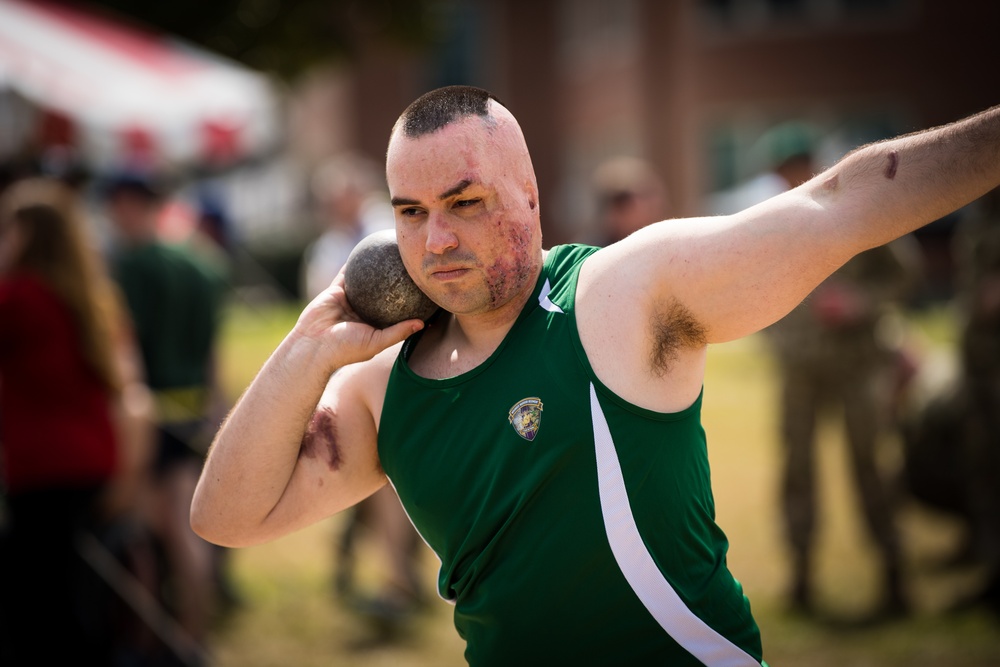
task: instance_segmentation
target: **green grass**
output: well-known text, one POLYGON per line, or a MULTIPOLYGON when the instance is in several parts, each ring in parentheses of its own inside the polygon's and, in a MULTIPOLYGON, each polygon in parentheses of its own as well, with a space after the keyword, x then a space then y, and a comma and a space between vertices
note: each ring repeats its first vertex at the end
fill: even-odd
POLYGON ((220 351, 221 382, 230 400, 235 401, 250 383, 261 366, 286 333, 293 327, 300 311, 299 304, 282 304, 278 305, 252 307, 245 305, 232 305, 227 310, 222 324, 220 351))
MULTIPOLYGON (((827 623, 788 614, 784 607, 787 564, 777 505, 779 454, 775 436, 775 377, 762 338, 754 337, 713 348, 708 357, 704 410, 719 523, 731 539, 729 565, 746 589, 762 632, 766 658, 771 665, 879 667, 947 665, 982 667, 1000 665, 1000 619, 978 610, 955 615, 944 611, 951 601, 977 582, 978 572, 933 572, 929 563, 951 552, 960 534, 949 519, 909 503, 901 518, 908 564, 908 582, 916 610, 910 618, 870 628, 827 623)), ((373 631, 341 607, 332 592, 333 542, 341 524, 340 516, 268 544, 232 552, 232 572, 246 603, 217 629, 212 647, 218 667, 248 667, 352 665, 410 667, 463 665, 462 645, 451 624, 451 607, 438 599, 409 635, 388 646, 364 646, 373 631)), ((827 426, 821 430, 819 448, 821 512, 817 577, 818 600, 829 613, 848 618, 863 615, 873 604, 878 582, 874 550, 860 519, 857 499, 847 473, 845 451, 838 428, 827 426)), ((296 307, 258 310, 233 309, 224 328, 223 376, 230 395, 238 396, 298 315, 296 307)), ((925 312, 911 324, 910 334, 920 355, 947 360, 954 333, 947 310, 925 312)), ((374 551, 367 551, 362 577, 373 578, 379 565, 374 551)), ((428 550, 423 561, 429 586, 434 581, 436 562, 428 550)), ((896 443, 884 443, 890 454, 896 443)))

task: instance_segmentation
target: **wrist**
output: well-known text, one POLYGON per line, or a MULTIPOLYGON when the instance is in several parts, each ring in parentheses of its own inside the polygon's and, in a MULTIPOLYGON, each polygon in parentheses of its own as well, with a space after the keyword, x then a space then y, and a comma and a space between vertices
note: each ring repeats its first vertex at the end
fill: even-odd
POLYGON ((337 361, 331 352, 329 343, 293 329, 285 338, 275 351, 275 355, 278 359, 289 381, 296 382, 303 382, 314 376, 325 385, 328 378, 339 368, 345 364, 337 361))

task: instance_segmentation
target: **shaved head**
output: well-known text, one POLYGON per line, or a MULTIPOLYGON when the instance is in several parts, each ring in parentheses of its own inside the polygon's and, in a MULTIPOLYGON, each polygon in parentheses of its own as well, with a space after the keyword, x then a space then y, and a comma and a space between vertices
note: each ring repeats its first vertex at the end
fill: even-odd
MULTIPOLYGON (((400 144, 423 139, 449 128, 468 123, 475 123, 481 131, 480 147, 483 151, 480 156, 482 162, 493 161, 503 166, 509 175, 516 175, 517 180, 536 190, 537 185, 529 151, 522 131, 515 117, 495 95, 483 89, 471 86, 447 86, 427 92, 412 102, 397 119, 390 137, 387 159, 391 157, 400 144)), ((532 198, 537 206, 537 194, 532 198)), ((455 148, 461 151, 460 144, 456 144, 455 148)))
POLYGON ((484 119, 490 119, 490 99, 502 105, 498 98, 486 90, 470 86, 448 86, 433 90, 419 97, 406 108, 398 120, 393 131, 401 130, 407 138, 414 138, 432 133, 456 121, 472 116, 477 116, 484 119))

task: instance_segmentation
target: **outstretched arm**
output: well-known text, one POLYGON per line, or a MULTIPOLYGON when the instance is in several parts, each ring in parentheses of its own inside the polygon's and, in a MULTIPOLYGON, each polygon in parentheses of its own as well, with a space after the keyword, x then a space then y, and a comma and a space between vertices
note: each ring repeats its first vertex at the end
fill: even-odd
POLYGON ((303 527, 347 507, 378 489, 386 481, 377 461, 374 401, 381 401, 376 388, 379 366, 369 360, 422 327, 421 321, 407 321, 379 331, 360 322, 346 304, 341 273, 330 288, 308 305, 293 329, 273 353, 229 415, 213 442, 194 496, 191 513, 192 528, 205 539, 228 546, 244 546, 264 542, 303 527))
POLYGON ((862 147, 799 187, 734 215, 681 221, 667 221, 637 233, 629 246, 630 266, 648 282, 650 303, 675 300, 702 326, 707 342, 722 342, 755 332, 784 316, 830 274, 859 252, 888 242, 960 208, 1000 184, 1000 106, 955 123, 862 147))
POLYGON ((860 148, 801 186, 733 215, 663 221, 645 228, 591 256, 582 268, 577 293, 577 319, 584 348, 598 377, 621 396, 640 406, 662 411, 674 411, 690 405, 702 390, 706 344, 729 341, 757 332, 786 315, 826 278, 857 253, 886 243, 967 204, 1000 183, 1000 106, 956 123, 860 148))

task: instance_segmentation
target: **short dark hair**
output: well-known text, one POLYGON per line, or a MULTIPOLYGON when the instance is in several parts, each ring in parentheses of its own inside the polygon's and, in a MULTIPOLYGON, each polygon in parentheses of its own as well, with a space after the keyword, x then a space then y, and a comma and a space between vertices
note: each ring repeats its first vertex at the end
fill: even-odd
POLYGON ((489 100, 503 104, 495 95, 483 89, 465 85, 454 85, 439 88, 423 94, 409 105, 400 116, 398 125, 409 139, 432 133, 457 120, 473 115, 485 118, 489 117, 489 100))
POLYGON ((106 200, 122 193, 130 194, 151 202, 161 200, 164 195, 164 185, 159 179, 142 171, 132 170, 124 170, 113 173, 106 178, 101 189, 106 200))

